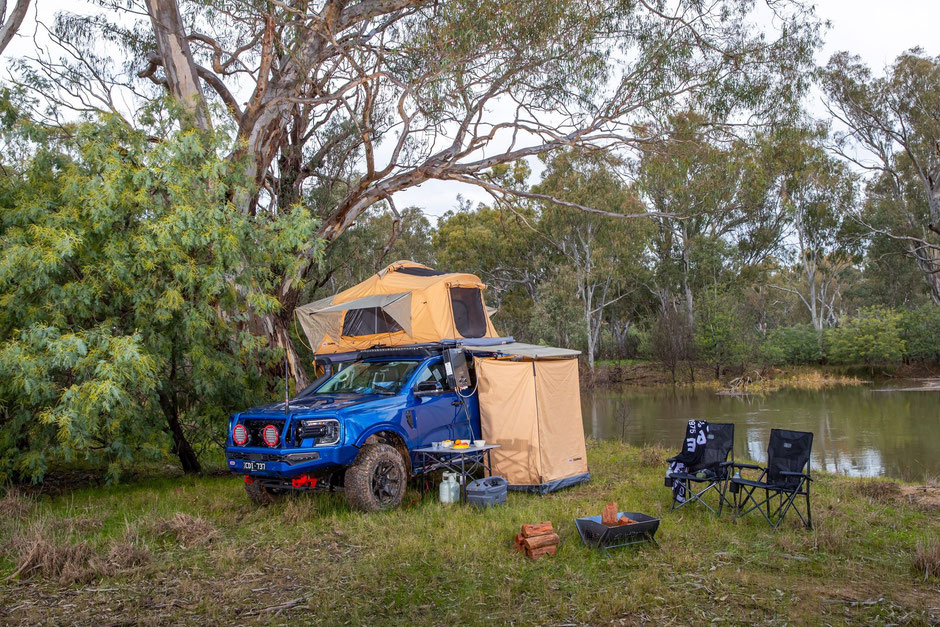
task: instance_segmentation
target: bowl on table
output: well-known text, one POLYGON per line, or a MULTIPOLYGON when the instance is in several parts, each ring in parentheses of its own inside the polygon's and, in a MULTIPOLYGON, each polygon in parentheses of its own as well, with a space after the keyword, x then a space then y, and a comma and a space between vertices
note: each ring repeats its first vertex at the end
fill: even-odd
POLYGON ((453 447, 454 443, 452 440, 445 440, 440 443, 441 447, 445 448, 449 448, 453 447))
POLYGON ((473 446, 479 448, 483 448, 486 444, 486 440, 480 439, 476 440, 473 440, 473 446))

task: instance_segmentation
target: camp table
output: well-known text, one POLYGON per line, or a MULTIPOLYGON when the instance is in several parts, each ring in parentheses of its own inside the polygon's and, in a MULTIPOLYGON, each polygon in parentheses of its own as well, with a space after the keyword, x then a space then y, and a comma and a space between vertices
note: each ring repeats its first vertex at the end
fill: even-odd
MULTIPOLYGON (((482 469, 492 477, 492 468, 491 451, 500 446, 489 444, 481 447, 471 446, 464 449, 424 447, 411 450, 418 455, 421 469, 420 474, 425 475, 438 470, 443 470, 457 473, 461 487, 461 501, 466 502, 466 488, 467 480, 478 470, 482 469)), ((426 482, 423 478, 420 485, 423 498, 427 488, 426 482)))

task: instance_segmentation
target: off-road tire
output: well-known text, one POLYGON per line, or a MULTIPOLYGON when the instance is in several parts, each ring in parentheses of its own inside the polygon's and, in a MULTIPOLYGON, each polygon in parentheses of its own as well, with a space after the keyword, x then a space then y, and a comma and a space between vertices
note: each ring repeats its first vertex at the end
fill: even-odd
POLYGON ((400 452, 387 443, 365 444, 361 449, 354 464, 347 469, 345 475, 345 494, 350 507, 359 511, 372 512, 398 507, 402 500, 407 486, 407 476, 406 465, 400 452))
POLYGON ((275 492, 270 489, 262 486, 260 480, 256 480, 251 483, 245 483, 246 494, 251 502, 259 506, 266 506, 274 502, 280 494, 275 492))

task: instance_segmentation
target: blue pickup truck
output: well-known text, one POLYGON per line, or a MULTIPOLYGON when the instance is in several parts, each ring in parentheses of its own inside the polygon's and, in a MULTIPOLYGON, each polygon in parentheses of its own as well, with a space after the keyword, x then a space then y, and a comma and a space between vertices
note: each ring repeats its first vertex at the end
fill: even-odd
POLYGON ((479 408, 476 395, 459 394, 451 387, 440 350, 396 351, 388 349, 355 360, 332 375, 320 379, 289 401, 253 408, 234 415, 230 421, 226 453, 229 470, 243 475, 249 499, 261 505, 290 490, 343 489, 350 506, 366 512, 399 506, 409 477, 422 472, 413 450, 436 441, 480 437, 479 408))

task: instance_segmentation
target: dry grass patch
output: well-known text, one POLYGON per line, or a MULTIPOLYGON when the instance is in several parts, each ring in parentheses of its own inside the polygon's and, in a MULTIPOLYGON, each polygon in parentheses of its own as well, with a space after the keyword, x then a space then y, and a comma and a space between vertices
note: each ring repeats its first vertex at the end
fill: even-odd
POLYGON ((853 484, 857 492, 863 496, 873 501, 883 504, 890 504, 896 501, 902 494, 900 486, 896 482, 871 479, 859 481, 853 484))
POLYGON ((62 584, 88 580, 94 577, 89 564, 95 552, 86 542, 75 543, 54 541, 46 538, 40 530, 34 530, 13 540, 13 552, 16 556, 17 568, 7 579, 37 577, 38 576, 56 580, 62 584))
POLYGON ((639 454, 640 462, 643 467, 665 467, 667 458, 670 454, 664 447, 656 445, 647 447, 641 449, 639 454))
POLYGON ((153 533, 159 536, 172 537, 182 545, 188 547, 206 544, 219 537, 220 534, 216 527, 199 516, 195 516, 177 511, 171 518, 156 522, 152 527, 153 533))
POLYGON ((33 501, 29 499, 17 488, 11 487, 6 489, 0 501, 0 516, 7 520, 16 520, 25 518, 31 511, 33 507, 33 501))
POLYGON ((105 554, 97 552, 92 545, 84 541, 76 542, 51 538, 43 527, 34 524, 27 532, 15 536, 12 542, 11 552, 18 567, 6 580, 40 577, 57 581, 64 585, 91 581, 106 576, 114 576, 120 572, 147 564, 152 560, 149 550, 135 543, 123 541, 112 544, 105 554))
POLYGON ((930 577, 940 577, 940 542, 935 540, 928 543, 919 543, 915 549, 912 559, 912 564, 915 570, 919 573, 923 573, 925 582, 930 577))

